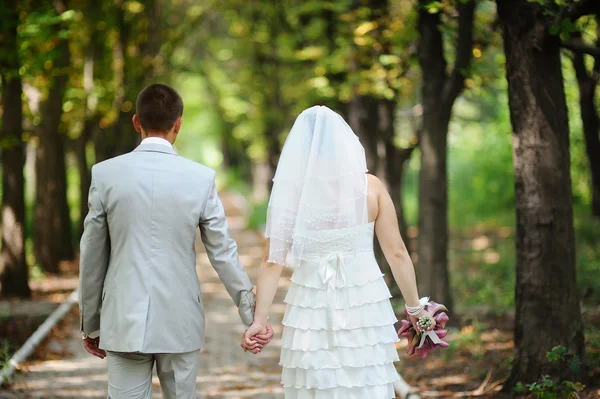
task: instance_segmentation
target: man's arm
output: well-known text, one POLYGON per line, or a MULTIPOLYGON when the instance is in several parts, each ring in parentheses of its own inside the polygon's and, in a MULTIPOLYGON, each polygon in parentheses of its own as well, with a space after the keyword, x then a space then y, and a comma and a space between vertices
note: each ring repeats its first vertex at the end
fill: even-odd
POLYGON ((230 296, 238 307, 240 316, 244 325, 251 325, 253 321, 255 298, 252 285, 248 275, 239 260, 236 242, 229 237, 227 221, 222 204, 218 196, 213 179, 203 214, 199 222, 202 240, 206 248, 209 259, 230 296))
POLYGON ((92 168, 92 177, 88 200, 89 211, 84 222, 84 230, 80 244, 79 287, 79 303, 81 315, 81 332, 89 334, 100 329, 100 313, 102 301, 102 293, 110 255, 110 240, 106 212, 96 185, 97 181, 94 176, 94 168, 92 168))

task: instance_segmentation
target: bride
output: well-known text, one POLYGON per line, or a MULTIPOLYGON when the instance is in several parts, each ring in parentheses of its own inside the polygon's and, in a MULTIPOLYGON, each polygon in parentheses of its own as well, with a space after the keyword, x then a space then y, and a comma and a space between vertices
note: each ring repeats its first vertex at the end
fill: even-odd
POLYGON ((267 333, 268 314, 274 298, 283 265, 293 268, 290 287, 285 300, 286 305, 280 362, 283 368, 282 379, 286 399, 380 399, 395 398, 393 384, 399 377, 392 362, 399 360, 395 344, 398 338, 394 325, 397 321, 389 300, 390 294, 373 253, 373 234, 377 237, 407 304, 407 310, 415 327, 419 318, 430 316, 420 304, 413 265, 400 235, 394 205, 382 182, 367 172, 364 149, 347 123, 336 113, 324 106, 314 106, 299 115, 284 145, 276 173, 268 210, 266 234, 268 241, 265 259, 259 273, 254 323, 243 336, 242 346, 256 354, 263 348, 254 336, 267 333))

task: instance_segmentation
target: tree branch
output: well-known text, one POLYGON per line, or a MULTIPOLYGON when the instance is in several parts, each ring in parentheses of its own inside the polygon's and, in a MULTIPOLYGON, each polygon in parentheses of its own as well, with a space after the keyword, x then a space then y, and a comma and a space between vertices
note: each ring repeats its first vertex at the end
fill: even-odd
POLYGON ((584 54, 588 54, 593 56, 597 58, 600 57, 600 48, 588 45, 584 43, 580 40, 569 40, 561 42, 561 46, 576 53, 584 54))
POLYGON ((586 68, 584 58, 584 52, 578 51, 573 51, 573 57, 571 58, 576 75, 577 80, 580 82, 580 86, 581 88, 582 82, 589 81, 591 78, 586 68))
POLYGON ((429 3, 429 0, 419 0, 419 8, 418 27, 419 35, 417 51, 419 64, 422 72, 423 85, 422 90, 424 102, 424 108, 437 107, 436 103, 441 101, 440 95, 448 78, 447 71, 447 61, 444 53, 443 38, 440 28, 442 21, 439 13, 429 13, 426 7, 429 3))
POLYGON ((574 2, 567 8, 566 17, 573 21, 575 21, 580 18, 586 15, 595 14, 600 14, 600 2, 597 0, 581 0, 574 2))
POLYGON ((465 75, 470 66, 473 56, 472 49, 474 40, 473 36, 474 24, 474 17, 476 4, 474 0, 466 2, 458 2, 457 9, 459 13, 458 24, 458 36, 456 48, 456 58, 454 67, 452 72, 448 79, 444 88, 443 99, 444 103, 448 104, 452 104, 462 90, 464 86, 465 75))

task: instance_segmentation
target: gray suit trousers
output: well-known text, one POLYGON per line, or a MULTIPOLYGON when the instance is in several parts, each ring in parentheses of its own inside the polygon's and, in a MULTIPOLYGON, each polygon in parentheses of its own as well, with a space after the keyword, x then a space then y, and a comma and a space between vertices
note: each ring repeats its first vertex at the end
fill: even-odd
POLYGON ((108 394, 108 399, 150 399, 152 388, 152 370, 155 363, 164 399, 196 399, 196 379, 200 350, 190 352, 171 354, 154 354, 107 352, 109 377, 108 394))

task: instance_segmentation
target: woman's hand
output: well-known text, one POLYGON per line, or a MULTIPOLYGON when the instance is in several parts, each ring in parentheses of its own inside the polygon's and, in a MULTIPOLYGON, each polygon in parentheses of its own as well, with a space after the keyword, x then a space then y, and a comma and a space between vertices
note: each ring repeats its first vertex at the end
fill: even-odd
POLYGON ((424 331, 432 331, 434 328, 436 324, 435 320, 431 314, 427 311, 423 310, 416 316, 410 316, 410 319, 415 330, 415 331, 419 332, 423 331, 420 327, 418 323, 418 321, 421 317, 425 316, 429 316, 430 317, 432 322, 430 326, 425 330, 424 331))

